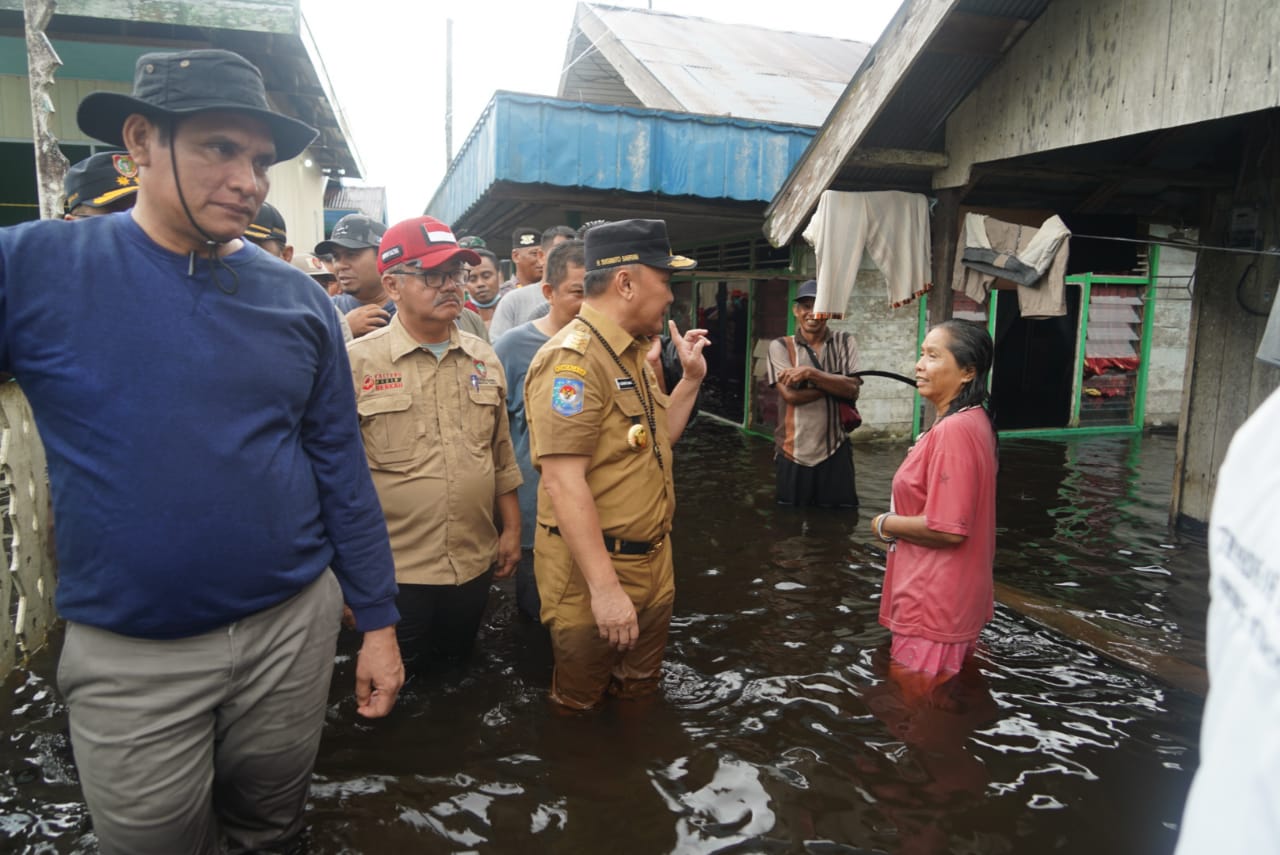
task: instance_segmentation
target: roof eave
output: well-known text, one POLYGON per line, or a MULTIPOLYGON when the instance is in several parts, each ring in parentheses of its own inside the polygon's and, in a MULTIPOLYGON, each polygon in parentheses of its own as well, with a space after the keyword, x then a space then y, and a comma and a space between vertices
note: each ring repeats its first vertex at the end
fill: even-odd
POLYGON ((766 210, 764 232, 771 244, 778 247, 789 243, 815 208, 822 191, 829 187, 849 155, 862 141, 911 68, 950 14, 960 5, 961 0, 906 0, 851 80, 819 132, 766 210))

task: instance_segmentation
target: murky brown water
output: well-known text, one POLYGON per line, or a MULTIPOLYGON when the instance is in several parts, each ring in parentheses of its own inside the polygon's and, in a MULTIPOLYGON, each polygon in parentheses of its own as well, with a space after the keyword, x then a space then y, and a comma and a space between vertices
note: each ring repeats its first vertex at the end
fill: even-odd
MULTIPOLYGON (((883 559, 864 523, 847 514, 785 512, 774 507, 769 445, 718 425, 699 423, 679 450, 680 513, 675 534, 678 595, 662 698, 643 704, 615 704, 599 714, 559 715, 545 702, 550 660, 543 631, 516 618, 511 589, 496 590, 480 653, 469 669, 412 685, 391 719, 369 725, 354 715, 349 658, 340 663, 311 801, 312 850, 321 853, 445 852, 684 853, 1170 853, 1195 760, 1201 699, 1101 658, 1085 647, 998 606, 972 668, 937 709, 910 709, 885 681, 887 633, 875 623, 883 559)), ((1172 437, 1003 443, 997 578, 1032 594, 1060 601, 1114 632, 1203 665, 1205 558, 1203 547, 1168 532, 1166 518, 1174 445, 1172 437)), ((62 709, 52 689, 53 651, 0 690, 0 850, 91 853, 94 840, 75 780, 62 709)), ((886 507, 889 479, 905 446, 858 447, 859 488, 868 515, 886 507)))

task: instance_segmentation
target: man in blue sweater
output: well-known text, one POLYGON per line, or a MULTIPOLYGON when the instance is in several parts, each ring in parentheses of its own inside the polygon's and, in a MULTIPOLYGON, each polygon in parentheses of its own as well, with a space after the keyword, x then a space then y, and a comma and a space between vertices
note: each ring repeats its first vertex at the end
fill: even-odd
POLYGON ((385 526, 364 459, 343 340, 329 298, 308 277, 241 239, 267 194, 270 165, 297 156, 316 136, 312 127, 270 111, 259 70, 226 50, 142 55, 131 94, 96 92, 81 103, 77 118, 84 133, 127 150, 140 175, 134 210, 72 223, 44 221, 0 230, 0 370, 12 372, 29 397, 48 456, 60 573, 56 605, 68 624, 59 669, 79 775, 102 852, 154 853, 240 851, 285 848, 298 837, 324 715, 339 620, 345 600, 365 638, 357 664, 357 710, 370 718, 389 713, 404 677, 394 633, 396 584, 385 526))

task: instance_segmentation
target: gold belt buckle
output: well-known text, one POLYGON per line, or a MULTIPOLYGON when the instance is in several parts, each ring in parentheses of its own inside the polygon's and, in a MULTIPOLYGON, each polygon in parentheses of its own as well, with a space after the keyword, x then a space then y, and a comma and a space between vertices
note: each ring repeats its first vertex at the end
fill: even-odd
POLYGON ((665 535, 652 544, 646 554, 652 555, 662 550, 666 537, 665 535))

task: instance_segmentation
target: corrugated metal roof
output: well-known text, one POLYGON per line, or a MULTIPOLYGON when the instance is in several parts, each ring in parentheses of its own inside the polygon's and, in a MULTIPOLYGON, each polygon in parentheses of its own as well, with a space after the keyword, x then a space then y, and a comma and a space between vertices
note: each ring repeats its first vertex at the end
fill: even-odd
POLYGON ((427 208, 427 213, 453 224, 496 182, 722 200, 765 202, 771 199, 812 138, 813 129, 740 119, 586 103, 511 93, 497 93, 466 142, 427 208))
POLYGON ((559 93, 560 97, 596 100, 626 91, 649 107, 809 126, 820 125, 871 47, 866 43, 823 36, 786 32, 647 10, 581 3, 578 7, 559 93), (603 56, 608 66, 593 60, 603 56), (603 74, 611 66, 612 78, 603 74))
POLYGON ((324 208, 349 211, 356 210, 374 219, 385 222, 387 217, 387 197, 385 187, 372 187, 344 186, 332 181, 326 188, 324 196, 324 208))

